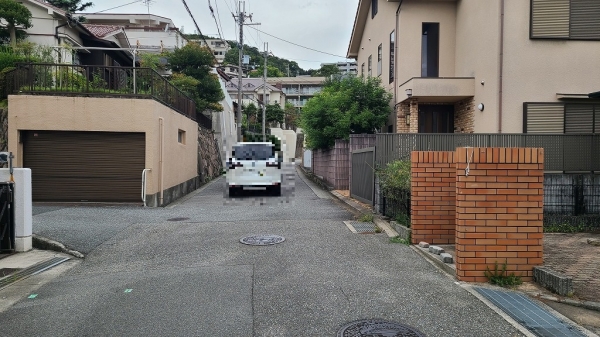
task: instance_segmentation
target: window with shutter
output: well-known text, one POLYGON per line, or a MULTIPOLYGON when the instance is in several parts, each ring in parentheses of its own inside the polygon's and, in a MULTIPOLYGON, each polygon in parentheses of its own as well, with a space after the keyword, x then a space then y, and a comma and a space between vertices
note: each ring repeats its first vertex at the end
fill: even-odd
POLYGON ((548 103, 525 103, 524 133, 564 133, 564 121, 565 111, 564 104, 548 103))
POLYGON ((600 40, 600 1, 596 0, 531 0, 531 7, 530 38, 535 39, 555 39, 600 40))
POLYGON ((570 37, 574 39, 600 39, 600 1, 596 0, 571 0, 570 25, 570 37))
POLYGON ((594 106, 590 104, 565 104, 565 133, 594 133, 594 106))

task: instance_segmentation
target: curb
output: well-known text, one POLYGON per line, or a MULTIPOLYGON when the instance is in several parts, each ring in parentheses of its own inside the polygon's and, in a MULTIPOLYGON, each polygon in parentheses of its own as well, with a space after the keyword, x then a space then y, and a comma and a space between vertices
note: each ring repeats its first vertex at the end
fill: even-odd
POLYGON ((411 248, 420 255, 424 258, 430 261, 440 269, 447 273, 449 277, 450 277, 455 280, 458 280, 456 276, 456 270, 451 266, 432 256, 425 252, 417 246, 413 245, 410 245, 411 248))
POLYGON ((46 238, 33 234, 32 237, 32 243, 33 247, 38 249, 45 250, 50 250, 59 252, 71 255, 77 258, 81 258, 81 259, 85 258, 84 254, 77 251, 68 249, 65 245, 59 242, 46 238))

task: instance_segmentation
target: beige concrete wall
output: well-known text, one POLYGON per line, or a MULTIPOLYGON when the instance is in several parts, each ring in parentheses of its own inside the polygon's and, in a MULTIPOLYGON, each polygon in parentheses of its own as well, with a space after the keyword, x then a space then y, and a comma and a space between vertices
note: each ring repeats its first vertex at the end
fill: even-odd
POLYGON ((586 94, 600 90, 600 41, 582 41, 529 39, 529 26, 530 10, 529 1, 513 0, 506 0, 506 15, 504 66, 505 79, 503 88, 504 94, 503 132, 522 132, 522 120, 523 102, 557 102, 556 93, 586 94))
POLYGON ((455 72, 456 76, 465 76, 474 77, 475 87, 474 105, 483 103, 485 107, 484 112, 474 109, 474 130, 479 133, 498 133, 498 115, 500 38, 500 0, 459 0, 457 6, 456 43, 455 72))
POLYGON ((146 136, 146 168, 152 169, 148 174, 147 194, 159 193, 161 184, 160 180, 161 118, 163 133, 162 147, 163 151, 163 175, 162 190, 167 189, 197 176, 198 138, 197 123, 153 100, 145 99, 127 99, 15 95, 10 95, 9 100, 9 113, 8 120, 9 128, 8 147, 15 155, 16 167, 23 167, 23 146, 18 142, 19 130, 99 131, 114 132, 143 132, 146 136), (185 133, 186 144, 178 144, 178 132, 181 128, 185 133))
POLYGON ((397 71, 398 83, 401 84, 413 77, 421 77, 421 56, 422 24, 427 22, 440 24, 439 48, 439 77, 456 77, 455 69, 456 21, 456 3, 452 1, 436 1, 406 0, 402 2, 399 19, 399 53, 397 71))

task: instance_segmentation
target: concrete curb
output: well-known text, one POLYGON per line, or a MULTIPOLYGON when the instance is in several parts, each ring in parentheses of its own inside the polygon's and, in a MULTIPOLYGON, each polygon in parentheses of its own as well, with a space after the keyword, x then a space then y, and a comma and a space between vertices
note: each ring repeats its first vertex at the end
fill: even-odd
POLYGON ((84 254, 74 250, 69 249, 61 243, 50 239, 39 236, 40 235, 32 234, 32 241, 33 247, 38 249, 45 250, 50 250, 65 253, 81 259, 85 258, 84 254))
POLYGON ((410 247, 420 255, 427 260, 431 261, 432 263, 440 269, 447 273, 450 278, 457 280, 456 274, 456 270, 451 266, 436 258, 432 256, 427 252, 425 250, 414 245, 410 245, 410 247))

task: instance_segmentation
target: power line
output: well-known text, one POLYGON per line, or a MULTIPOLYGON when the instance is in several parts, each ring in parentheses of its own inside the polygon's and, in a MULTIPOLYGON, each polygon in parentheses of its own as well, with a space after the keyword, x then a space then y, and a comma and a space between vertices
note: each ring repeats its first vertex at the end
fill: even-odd
POLYGON ((217 60, 213 50, 210 47, 200 29, 194 17, 185 0, 182 0, 183 4, 191 18, 200 36, 206 45, 206 47, 210 52, 216 64, 219 61, 217 60))
POLYGON ((215 22, 216 27, 217 27, 219 37, 225 44, 225 42, 221 33, 218 22, 211 4, 210 0, 208 0, 208 3, 209 9, 213 18, 215 22))
POLYGON ((97 14, 111 10, 119 8, 136 3, 144 1, 145 0, 138 0, 125 4, 110 8, 93 13, 88 13, 91 14, 97 14))
POLYGON ((254 27, 250 26, 250 28, 257 30, 257 31, 274 38, 293 45, 306 49, 314 51, 320 53, 332 56, 340 57, 346 59, 348 59, 344 56, 338 55, 322 51, 308 47, 300 45, 284 39, 277 37, 273 35, 260 30, 254 27))
POLYGON ((223 29, 221 19, 220 20, 220 15, 218 7, 218 0, 215 0, 215 6, 217 14, 218 21, 220 28, 223 33, 223 36, 225 33, 223 29))

